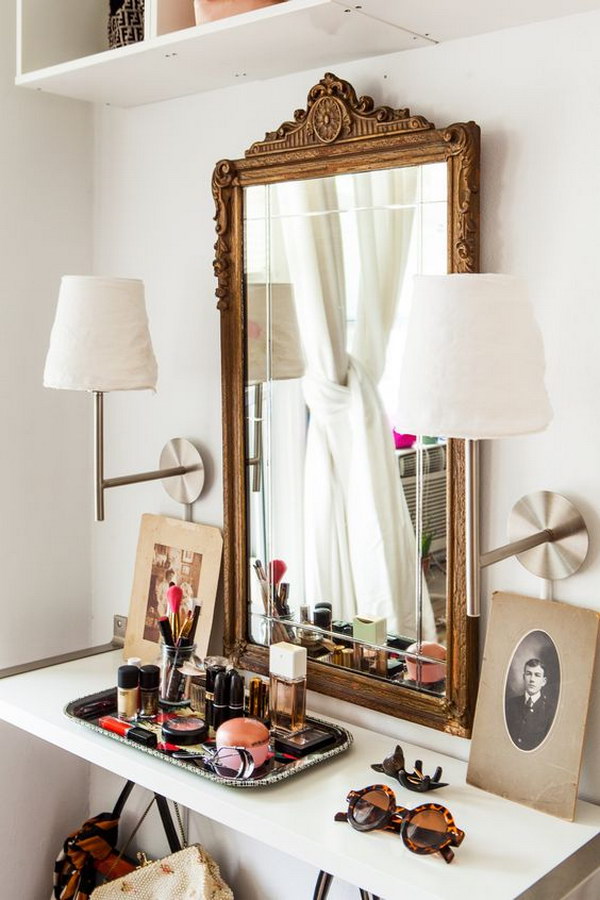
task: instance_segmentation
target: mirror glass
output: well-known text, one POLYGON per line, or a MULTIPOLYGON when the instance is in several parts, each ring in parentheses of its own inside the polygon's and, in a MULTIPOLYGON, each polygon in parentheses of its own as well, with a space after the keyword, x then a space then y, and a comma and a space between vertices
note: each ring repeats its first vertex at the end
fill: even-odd
POLYGON ((447 163, 437 162, 419 165, 244 187, 244 265, 246 368, 246 496, 250 639, 261 646, 282 638, 305 644, 310 658, 438 694, 445 690, 444 656, 447 612, 446 543, 448 485, 444 437, 406 435, 394 414, 414 274, 445 274, 448 270, 448 206, 447 163), (417 643, 431 662, 415 664, 403 651, 417 643))

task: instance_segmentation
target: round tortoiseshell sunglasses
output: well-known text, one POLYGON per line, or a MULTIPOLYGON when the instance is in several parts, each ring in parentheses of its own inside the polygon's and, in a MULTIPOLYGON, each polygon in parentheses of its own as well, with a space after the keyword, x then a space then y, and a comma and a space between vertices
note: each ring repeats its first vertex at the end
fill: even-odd
POLYGON ((443 806, 433 803, 422 804, 411 810, 396 805, 395 793, 387 785, 375 784, 358 791, 350 791, 347 797, 348 805, 348 813, 336 813, 335 821, 348 821, 356 830, 365 832, 378 829, 382 829, 399 834, 408 850, 417 854, 431 854, 438 851, 449 864, 455 856, 450 846, 459 847, 464 837, 464 832, 457 827, 450 812, 443 806))

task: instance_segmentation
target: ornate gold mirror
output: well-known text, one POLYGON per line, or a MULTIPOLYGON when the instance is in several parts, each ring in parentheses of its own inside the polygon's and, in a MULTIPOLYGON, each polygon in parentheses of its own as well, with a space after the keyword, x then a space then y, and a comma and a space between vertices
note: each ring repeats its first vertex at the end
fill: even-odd
POLYGON ((472 122, 440 128, 406 110, 375 106, 371 97, 358 97, 351 85, 329 73, 308 92, 307 108, 251 146, 244 159, 218 162, 213 177, 217 227, 216 262, 218 306, 222 314, 223 441, 225 498, 225 648, 243 668, 264 673, 268 670, 268 644, 277 639, 304 644, 309 658, 309 687, 337 698, 465 736, 470 733, 477 669, 477 623, 465 615, 464 444, 438 436, 409 436, 394 419, 394 401, 410 303, 412 275, 478 271, 479 128, 472 122))

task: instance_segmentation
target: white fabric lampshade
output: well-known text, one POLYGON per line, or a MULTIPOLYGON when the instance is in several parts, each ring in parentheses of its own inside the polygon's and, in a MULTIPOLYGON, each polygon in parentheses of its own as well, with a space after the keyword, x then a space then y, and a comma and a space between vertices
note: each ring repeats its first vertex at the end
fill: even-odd
POLYGON ((552 412, 544 383, 544 352, 540 330, 535 320, 524 282, 515 277, 497 274, 453 274, 438 276, 415 276, 413 302, 402 366, 395 427, 406 433, 470 439, 500 438, 544 430, 551 418, 552 412))
POLYGON ((264 283, 250 283, 248 287, 247 337, 248 359, 248 384, 265 383, 269 374, 271 380, 283 380, 299 378, 304 375, 305 368, 295 307, 292 284, 274 283, 268 286, 264 283), (269 288, 270 308, 267 299, 267 287, 269 288))
POLYGON ((44 386, 52 388, 93 391, 139 390, 156 388, 157 366, 150 337, 144 297, 144 286, 142 280, 88 276, 66 276, 62 278, 57 308, 44 373, 44 386))

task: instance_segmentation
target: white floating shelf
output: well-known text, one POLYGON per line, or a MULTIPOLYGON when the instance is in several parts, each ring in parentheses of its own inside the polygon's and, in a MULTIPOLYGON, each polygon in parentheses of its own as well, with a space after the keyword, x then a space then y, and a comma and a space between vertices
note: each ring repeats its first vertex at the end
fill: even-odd
POLYGON ((395 739, 350 725, 355 743, 349 751, 294 778, 267 788, 245 789, 223 787, 82 727, 62 714, 63 707, 71 700, 112 686, 123 655, 118 651, 0 680, 0 719, 72 754, 166 796, 203 815, 312 865, 316 871, 320 868, 387 899, 407 896, 416 900, 459 900, 484 894, 487 900, 562 897, 599 865, 600 807, 579 801, 574 822, 566 822, 484 792, 465 783, 466 763, 401 741, 409 764, 420 758, 430 773, 440 764, 448 787, 430 796, 407 792, 395 780, 372 772, 370 764, 381 760, 393 750, 395 739), (447 805, 466 835, 452 865, 446 865, 440 857, 421 857, 407 851, 399 837, 382 831, 363 835, 344 823, 334 823, 334 814, 345 807, 346 792, 383 780, 394 790, 398 802, 409 808, 430 800, 447 805))
MULTIPOLYGON (((49 50, 45 45, 39 18, 28 26, 37 39, 27 36, 28 19, 24 9, 21 22, 23 71, 16 78, 17 85, 92 102, 129 107, 217 89, 247 81, 255 81, 313 68, 334 69, 337 64, 360 58, 366 58, 430 44, 429 40, 388 22, 368 15, 358 3, 345 4, 338 0, 288 0, 278 5, 147 39, 140 43, 61 62, 31 71, 24 71, 37 59, 47 61, 49 50)), ((79 40, 82 47, 94 46, 89 28, 98 32, 98 22, 88 12, 86 26, 79 40)), ((67 49, 61 45, 56 50, 64 60, 67 49)), ((101 32, 96 35, 98 41, 104 40, 105 27, 103 23, 101 32)))

